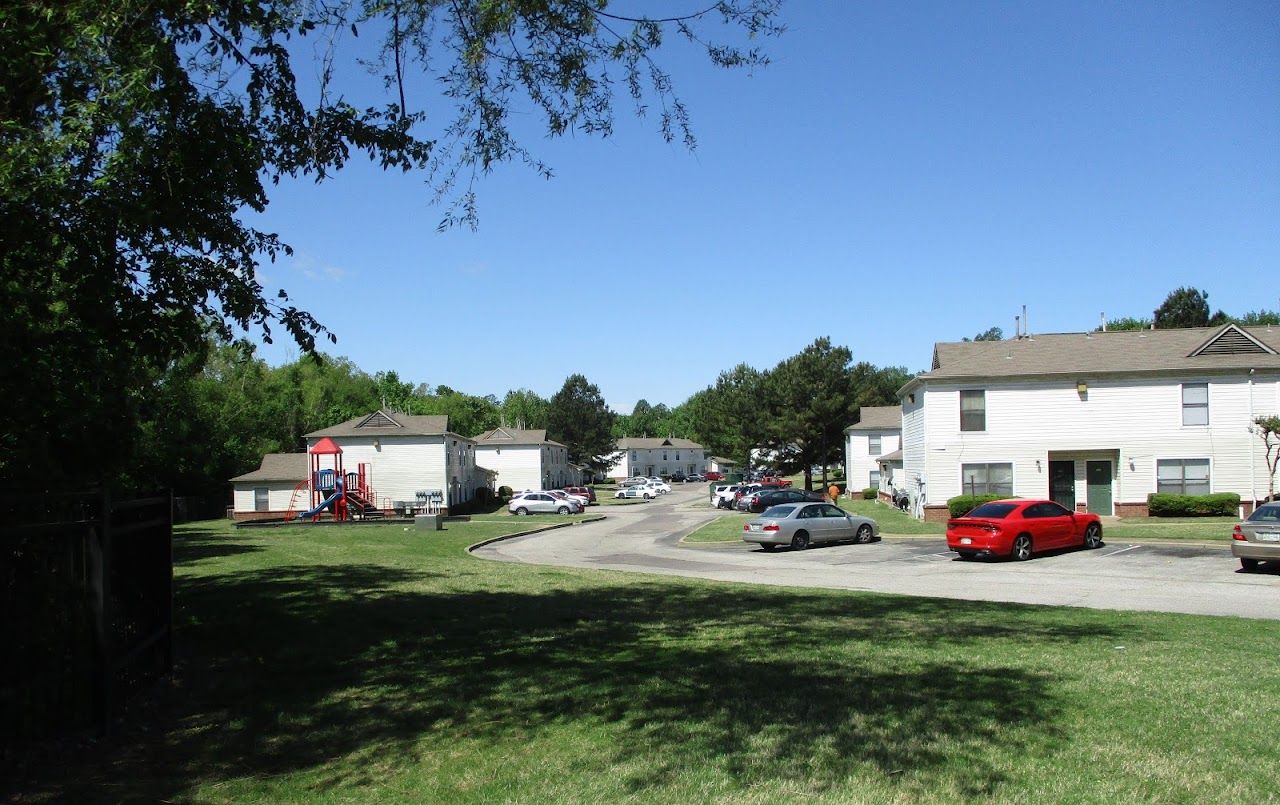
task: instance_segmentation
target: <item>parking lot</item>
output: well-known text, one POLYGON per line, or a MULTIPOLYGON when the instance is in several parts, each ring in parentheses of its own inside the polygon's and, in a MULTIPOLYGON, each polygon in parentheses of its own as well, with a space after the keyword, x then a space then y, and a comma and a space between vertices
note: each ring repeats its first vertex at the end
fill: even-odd
POLYGON ((493 544, 477 551, 476 555, 497 560, 633 571, 775 585, 828 587, 949 598, 1280 619, 1280 573, 1273 567, 1254 573, 1243 573, 1227 547, 1107 542, 1098 551, 1070 550, 1038 555, 1028 562, 965 561, 948 551, 942 538, 890 538, 867 545, 844 544, 767 553, 744 543, 685 545, 679 539, 718 514, 699 504, 698 492, 678 488, 672 494, 641 506, 610 508, 607 520, 493 544))

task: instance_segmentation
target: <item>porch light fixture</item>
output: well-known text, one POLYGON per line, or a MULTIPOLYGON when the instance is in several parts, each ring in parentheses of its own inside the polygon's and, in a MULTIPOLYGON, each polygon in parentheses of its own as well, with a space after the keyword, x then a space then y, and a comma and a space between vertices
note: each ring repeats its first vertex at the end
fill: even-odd
POLYGON ((1082 380, 1078 380, 1076 386, 1077 392, 1082 399, 1087 397, 1088 389, 1088 385, 1086 381, 1082 380))
POLYGON ((375 438, 373 442, 373 446, 376 451, 380 451, 381 447, 380 438, 375 438))

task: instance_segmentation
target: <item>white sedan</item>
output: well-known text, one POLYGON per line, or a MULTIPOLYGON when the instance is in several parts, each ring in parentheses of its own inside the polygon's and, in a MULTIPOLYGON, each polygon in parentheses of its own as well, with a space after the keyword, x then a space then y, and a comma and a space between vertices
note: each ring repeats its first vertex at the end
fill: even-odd
POLYGON ((622 488, 618 490, 613 497, 616 499, 623 499, 642 498, 645 500, 650 500, 657 496, 657 492, 651 489, 646 485, 640 485, 622 488))
POLYGON ((671 486, 660 479, 651 479, 648 480, 647 486, 651 489, 655 490, 660 494, 665 494, 671 492, 672 490, 671 486))

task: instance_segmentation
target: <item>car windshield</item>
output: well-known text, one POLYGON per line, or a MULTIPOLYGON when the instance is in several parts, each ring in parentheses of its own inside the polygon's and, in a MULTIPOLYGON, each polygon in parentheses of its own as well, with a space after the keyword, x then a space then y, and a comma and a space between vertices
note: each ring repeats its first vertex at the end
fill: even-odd
POLYGON ((1280 505, 1263 505, 1254 511, 1247 519, 1251 522, 1280 522, 1280 505))
POLYGON ((987 503, 977 507, 968 513, 965 517, 998 519, 1002 519, 1016 508, 1018 504, 1008 503, 987 503))
POLYGON ((791 516, 796 507, 792 505, 779 505, 768 508, 762 513, 762 517, 779 519, 791 516))

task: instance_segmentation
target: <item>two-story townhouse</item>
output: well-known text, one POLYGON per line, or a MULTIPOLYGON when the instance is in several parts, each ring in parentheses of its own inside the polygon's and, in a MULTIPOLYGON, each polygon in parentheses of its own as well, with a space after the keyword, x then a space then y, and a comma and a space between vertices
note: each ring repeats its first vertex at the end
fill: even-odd
POLYGON ((688 474, 703 472, 706 464, 704 447, 690 440, 681 438, 651 438, 625 437, 617 441, 615 462, 610 472, 610 477, 618 480, 636 476, 669 476, 677 472, 688 474))
POLYGON ((899 450, 901 446, 902 418, 901 405, 888 406, 863 406, 860 410, 859 421, 845 429, 845 469, 849 490, 860 490, 864 488, 880 489, 883 482, 889 480, 882 477, 880 458, 899 450))
POLYGON ((935 520, 947 518, 946 500, 963 492, 1050 498, 1074 510, 1124 516, 1146 516, 1148 495, 1155 492, 1186 494, 1238 492, 1248 512, 1269 487, 1262 442, 1250 427, 1256 417, 1280 413, 1280 328, 1226 327, 1033 335, 998 342, 936 343, 931 370, 912 379, 899 390, 902 406, 903 469, 916 515, 935 520))
POLYGON ((497 473, 496 484, 509 487, 515 491, 549 489, 579 484, 583 472, 570 464, 566 445, 547 438, 545 429, 534 430, 500 427, 475 436, 476 462, 497 473))

